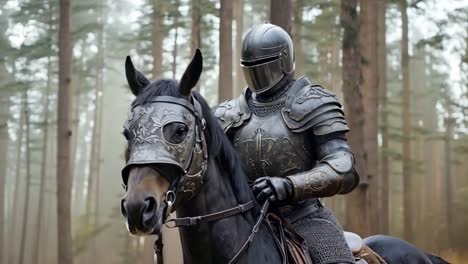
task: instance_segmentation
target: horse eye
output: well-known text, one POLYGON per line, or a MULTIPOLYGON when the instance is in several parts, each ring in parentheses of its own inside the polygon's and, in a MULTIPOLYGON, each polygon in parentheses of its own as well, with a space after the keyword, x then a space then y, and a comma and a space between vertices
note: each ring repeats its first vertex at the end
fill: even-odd
POLYGON ((185 126, 183 127, 179 127, 176 132, 176 135, 180 137, 182 137, 186 135, 187 130, 185 126))
POLYGON ((178 144, 182 143, 185 139, 187 135, 188 130, 187 126, 183 123, 178 122, 174 122, 168 124, 163 127, 163 133, 164 139, 170 143, 174 144, 178 144))

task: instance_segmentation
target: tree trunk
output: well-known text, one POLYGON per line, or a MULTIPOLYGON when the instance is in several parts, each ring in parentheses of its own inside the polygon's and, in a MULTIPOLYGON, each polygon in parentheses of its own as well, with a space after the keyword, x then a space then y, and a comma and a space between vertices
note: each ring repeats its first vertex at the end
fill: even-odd
POLYGON ((271 0, 270 5, 270 19, 271 23, 281 27, 287 32, 291 35, 291 29, 292 5, 291 0, 271 0))
POLYGON ((36 234, 33 252, 32 260, 39 260, 40 258, 39 254, 41 245, 42 223, 44 216, 44 207, 46 192, 46 177, 48 165, 47 159, 48 155, 49 124, 49 110, 50 100, 51 78, 52 73, 51 64, 51 59, 49 55, 48 60, 48 65, 47 70, 48 74, 47 79, 47 84, 45 96, 44 113, 43 127, 44 126, 42 141, 41 157, 40 178, 39 196, 38 207, 38 211, 36 219, 36 234))
POLYGON ((238 0, 234 3, 236 4, 235 9, 236 31, 236 51, 237 57, 235 62, 236 68, 236 78, 235 91, 234 98, 240 95, 244 87, 244 81, 242 69, 240 65, 241 55, 242 44, 243 26, 243 18, 244 0, 238 0))
MULTIPOLYGON (((104 28, 105 18, 103 8, 104 4, 102 0, 97 1, 97 38, 96 73, 95 86, 94 111, 92 135, 90 150, 90 162, 87 191, 86 208, 86 218, 89 222, 85 225, 92 225, 94 230, 98 230, 99 218, 99 185, 101 156, 101 138, 102 116, 103 92, 103 84, 104 78, 103 74, 104 64, 104 28), (92 207, 93 197, 94 199, 94 211, 92 207)), ((93 249, 93 260, 99 263, 98 259, 96 237, 92 237, 93 249)))
POLYGON ((381 203, 380 208, 380 232, 383 234, 389 234, 389 158, 387 152, 389 148, 388 127, 388 117, 386 73, 386 62, 387 64, 386 55, 386 22, 385 18, 386 12, 386 0, 382 0, 378 2, 378 19, 377 23, 378 27, 377 34, 377 43, 378 55, 377 62, 379 80, 380 104, 380 118, 379 125, 381 129, 382 144, 381 148, 380 177, 380 186, 381 194, 380 199, 381 203))
POLYGON ((174 23, 173 27, 175 27, 175 34, 174 39, 172 57, 173 55, 172 68, 172 78, 175 79, 176 79, 177 59, 178 47, 177 42, 178 38, 179 18, 179 13, 178 9, 179 3, 180 2, 176 1, 175 6, 174 19, 174 23))
MULTIPOLYGON (((23 93, 21 100, 21 105, 18 128, 17 136, 17 147, 15 173, 14 197, 14 201, 19 201, 20 197, 21 170, 22 160, 22 149, 23 145, 24 129, 23 130, 25 120, 24 113, 24 105, 23 101, 25 100, 23 93)), ((11 222, 12 225, 9 233, 9 237, 14 238, 18 238, 15 235, 17 231, 17 216, 18 212, 17 211, 19 206, 15 205, 13 207, 12 205, 11 222)), ((16 239, 12 239, 9 255, 8 263, 17 263, 16 259, 17 245, 16 239)))
MULTIPOLYGON (((10 100, 9 95, 2 91, 2 97, 3 97, 0 101, 0 263, 4 263, 4 259, 6 255, 5 244, 6 239, 5 230, 6 223, 5 218, 5 200, 7 200, 7 196, 5 185, 6 184, 8 161, 8 148, 9 144, 8 123, 10 100)), ((6 69, 0 64, 0 78, 5 78, 7 73, 6 69)), ((0 80, 0 84, 1 84, 4 79, 0 80)))
POLYGON ((402 51, 401 61, 403 89, 402 94, 402 117, 403 125, 402 125, 403 141, 402 159, 403 165, 403 213, 404 237, 406 241, 413 242, 412 213, 411 191, 413 191, 411 177, 411 143, 410 139, 411 135, 410 104, 409 70, 408 38, 408 27, 407 0, 400 0, 402 28, 402 34, 401 53, 402 51))
POLYGON ((356 168, 361 177, 361 181, 357 188, 347 197, 346 229, 359 233, 363 237, 369 234, 368 230, 369 224, 366 203, 367 186, 366 171, 366 154, 363 142, 364 142, 363 129, 364 122, 363 115, 364 111, 360 88, 361 58, 359 47, 359 19, 356 8, 357 6, 357 0, 342 0, 340 20, 341 24, 344 29, 343 43, 343 71, 342 71, 344 102, 346 112, 349 126, 351 130, 349 134, 349 142, 354 154, 356 161, 356 168), (356 217, 356 212, 359 212, 360 217, 356 217))
POLYGON ((5 233, 5 201, 7 197, 5 186, 7 173, 8 159, 8 148, 9 142, 8 127, 8 116, 10 103, 10 99, 7 95, 1 103, 0 110, 1 108, 0 114, 2 117, 0 120, 0 263, 3 263, 6 251, 4 250, 6 238, 5 233))
MULTIPOLYGON (((98 15, 97 21, 98 25, 97 32, 97 44, 96 67, 95 91, 94 102, 95 109, 94 110, 92 136, 90 150, 90 163, 87 189, 86 208, 86 218, 90 220, 93 213, 92 206, 93 199, 92 195, 94 189, 96 195, 98 192, 97 187, 95 191, 97 181, 98 181, 100 165, 100 155, 101 123, 103 95, 103 77, 104 59, 103 40, 104 20, 101 0, 98 2, 97 17, 98 15)), ((94 208, 95 212, 94 219, 95 223, 97 220, 97 208, 94 208)), ((92 224, 89 220, 87 224, 92 224)), ((96 200, 99 198, 95 197, 93 198, 96 200)))
POLYGON ((152 30, 153 40, 152 44, 153 66, 153 78, 157 79, 161 78, 162 72, 163 72, 162 65, 163 43, 164 37, 163 27, 164 27, 163 23, 165 16, 165 5, 163 0, 153 0, 153 16, 152 21, 153 25, 152 30))
POLYGON ((71 147, 72 134, 71 105, 71 99, 73 95, 71 82, 72 78, 71 68, 72 64, 72 45, 70 27, 71 17, 71 0, 60 0, 59 33, 59 80, 58 103, 58 116, 57 145, 59 146, 57 152, 57 205, 58 227, 58 264, 73 264, 71 229, 71 190, 72 180, 71 176, 72 172, 71 147))
POLYGON ((22 217, 23 222, 22 223, 22 227, 20 247, 20 257, 19 264, 25 264, 25 256, 27 253, 25 250, 27 231, 27 225, 29 217, 29 199, 30 195, 31 175, 31 157, 30 134, 30 113, 28 103, 28 89, 25 89, 24 94, 25 92, 23 105, 25 120, 25 124, 26 134, 25 138, 26 150, 26 177, 25 198, 24 209, 22 217))
POLYGON ((201 49, 201 24, 202 20, 201 9, 200 11, 201 5, 200 0, 191 0, 191 16, 192 20, 191 31, 191 55, 192 57, 195 53, 196 49, 201 49))
MULTIPOLYGON (((8 121, 10 112, 9 110, 11 102, 10 97, 10 92, 2 90, 0 96, 0 159, 0 213, 0 263, 4 263, 6 260, 6 255, 5 243, 7 236, 5 235, 6 225, 5 202, 8 196, 5 186, 8 172, 8 152, 9 144, 8 121)), ((7 84, 13 79, 10 73, 7 71, 6 67, 5 58, 0 64, 0 86, 2 87, 7 84)), ((0 43, 6 43, 6 31, 8 28, 8 16, 4 14, 0 20, 1 25, 0 28, 0 43)))
POLYGON ((232 29, 233 9, 232 0, 221 0, 220 11, 220 38, 219 47, 220 51, 219 74, 218 101, 221 102, 232 98, 233 90, 232 86, 233 84, 233 79, 232 74, 233 70, 232 63, 232 29))
POLYGON ((360 37, 362 57, 362 83, 364 114, 364 126, 365 146, 367 153, 367 179, 369 184, 368 197, 368 208, 370 228, 371 235, 379 233, 378 190, 379 185, 378 178, 378 145, 377 141, 378 127, 378 85, 379 81, 378 76, 377 45, 377 21, 378 1, 372 0, 361 0, 360 5, 361 11, 360 15, 361 19, 360 37))
POLYGON ((338 98, 342 98, 342 92, 340 88, 341 82, 341 78, 340 57, 340 44, 337 40, 332 44, 331 59, 331 76, 330 85, 329 89, 334 92, 337 96, 338 98))
POLYGON ((445 213, 447 228, 447 246, 451 249, 454 245, 452 241, 455 237, 454 230, 455 230, 453 218, 455 216, 453 212, 453 206, 454 202, 453 198, 452 179, 452 159, 451 155, 452 149, 452 140, 455 121, 451 116, 445 119, 446 132, 445 135, 445 195, 446 199, 445 204, 445 213))
POLYGON ((303 60, 302 51, 302 35, 303 13, 303 0, 294 0, 293 16, 294 18, 293 30, 293 34, 292 34, 295 52, 295 71, 297 77, 303 74, 302 71, 303 60))

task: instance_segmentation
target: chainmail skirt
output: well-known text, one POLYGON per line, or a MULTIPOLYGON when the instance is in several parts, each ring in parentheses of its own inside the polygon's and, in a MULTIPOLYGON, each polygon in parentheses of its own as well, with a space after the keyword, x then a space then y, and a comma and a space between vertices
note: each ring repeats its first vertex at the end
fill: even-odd
POLYGON ((314 264, 350 263, 355 263, 354 259, 351 252, 348 247, 344 237, 342 228, 338 223, 333 213, 327 207, 320 207, 310 214, 292 223, 292 224, 296 229, 306 240, 308 244, 311 257, 314 264))

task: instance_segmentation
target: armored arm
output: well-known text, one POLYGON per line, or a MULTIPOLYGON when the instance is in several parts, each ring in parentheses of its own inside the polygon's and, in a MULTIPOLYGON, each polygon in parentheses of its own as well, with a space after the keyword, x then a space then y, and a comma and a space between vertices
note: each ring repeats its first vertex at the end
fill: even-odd
POLYGON ((303 87, 289 94, 283 112, 283 117, 285 122, 292 131, 298 133, 304 133, 313 138, 313 146, 318 162, 311 170, 292 175, 287 177, 292 185, 293 193, 292 192, 293 200, 300 201, 308 198, 319 197, 328 197, 337 194, 344 194, 353 190, 359 182, 359 177, 354 167, 354 157, 347 143, 345 134, 349 131, 340 103, 336 99, 334 94, 318 85, 312 84, 303 87))
POLYGON ((293 200, 300 201, 309 198, 329 197, 338 194, 345 194, 353 190, 357 185, 359 181, 359 177, 354 168, 354 160, 353 155, 344 137, 344 133, 339 133, 320 137, 319 140, 323 140, 317 150, 319 161, 311 170, 286 177, 292 182, 293 189, 293 200))

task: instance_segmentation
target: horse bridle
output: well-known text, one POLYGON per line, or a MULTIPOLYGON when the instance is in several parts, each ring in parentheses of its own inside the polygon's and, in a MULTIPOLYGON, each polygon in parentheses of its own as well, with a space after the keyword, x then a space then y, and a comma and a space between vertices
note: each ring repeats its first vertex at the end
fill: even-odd
MULTIPOLYGON (((191 217, 175 218, 164 221, 175 208, 173 207, 176 202, 177 194, 181 192, 191 192, 190 200, 195 193, 194 188, 203 183, 204 174, 206 174, 208 154, 204 132, 206 124, 203 118, 200 103, 192 96, 191 98, 193 105, 184 99, 166 96, 159 96, 152 100, 152 102, 162 102, 180 105, 188 109, 195 117, 196 122, 195 129, 196 137, 191 148, 187 169, 185 169, 183 175, 176 177, 171 181, 169 190, 165 193, 165 198, 157 210, 156 215, 158 219, 158 223, 162 227, 163 224, 170 228, 194 226, 203 223, 211 222, 236 215, 241 214, 254 208, 256 203, 253 200, 222 211, 210 214, 191 217), (194 175, 190 175, 191 170, 194 157, 195 146, 197 140, 201 141, 203 152, 203 159, 200 170, 194 175), (195 180, 195 183, 187 182, 189 180, 195 180)), ((236 263, 251 243, 259 229, 261 224, 264 219, 269 206, 269 201, 266 200, 261 209, 260 214, 250 234, 241 247, 231 259, 228 264, 236 263)), ((154 250, 157 257, 157 264, 164 264, 163 255, 162 228, 158 228, 158 232, 152 234, 159 236, 154 243, 154 250)))
MULTIPOLYGON (((252 200, 248 202, 219 212, 210 214, 191 217, 175 218, 163 222, 168 228, 185 227, 195 226, 202 223, 206 223, 226 218, 249 211, 255 207, 255 202, 252 200), (171 222, 175 224, 171 226, 166 225, 171 222)), ((266 200, 262 206, 259 217, 255 223, 250 234, 241 247, 231 259, 228 264, 236 263, 245 252, 257 233, 263 220, 264 220, 269 207, 269 200, 266 200)), ((163 252, 162 229, 159 229, 159 231, 156 235, 158 236, 154 244, 154 250, 157 257, 157 264, 163 264, 163 252)), ((175 193, 172 189, 166 193, 166 197, 162 204, 158 209, 167 217, 168 213, 168 209, 172 206, 173 202, 167 200, 169 194, 175 199, 175 193)))

